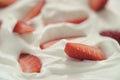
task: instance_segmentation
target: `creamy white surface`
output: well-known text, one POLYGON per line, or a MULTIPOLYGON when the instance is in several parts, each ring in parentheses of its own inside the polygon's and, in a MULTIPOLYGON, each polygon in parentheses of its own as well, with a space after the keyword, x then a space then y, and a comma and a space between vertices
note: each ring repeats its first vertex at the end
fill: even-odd
POLYGON ((22 19, 29 11, 39 0, 19 0, 17 3, 9 7, 4 9, 0 9, 0 18, 3 22, 3 23, 0 30, 0 80, 119 80, 120 78, 119 74, 120 72, 120 47, 118 43, 114 40, 110 38, 103 37, 99 35, 99 32, 106 29, 119 29, 120 23, 119 24, 120 18, 120 13, 119 15, 120 9, 120 0, 109 0, 109 1, 108 5, 104 11, 97 13, 93 11, 89 8, 87 0, 47 0, 47 2, 44 8, 43 9, 41 14, 40 14, 28 23, 34 26, 35 26, 36 30, 33 34, 21 35, 21 36, 12 32, 12 31, 17 20, 22 19), (88 61, 90 60, 80 61, 74 60, 67 57, 64 51, 64 47, 67 41, 66 39, 61 40, 54 45, 42 51, 39 47, 40 43, 42 43, 56 38, 70 36, 77 36, 79 35, 86 35, 86 37, 82 37, 69 41, 70 42, 82 43, 90 45, 95 45, 100 46, 103 50, 107 57, 107 60, 101 61, 88 61), (35 55, 40 58, 43 64, 41 73, 35 73, 31 74, 25 73, 22 72, 17 60, 19 56, 22 51, 25 52, 35 55), (81 24, 76 25, 76 24, 63 23, 47 25, 49 26, 45 27, 44 27, 43 23, 48 23, 51 21, 57 20, 61 20, 62 18, 61 17, 67 18, 71 17, 80 17, 85 15, 89 15, 89 19, 81 24))

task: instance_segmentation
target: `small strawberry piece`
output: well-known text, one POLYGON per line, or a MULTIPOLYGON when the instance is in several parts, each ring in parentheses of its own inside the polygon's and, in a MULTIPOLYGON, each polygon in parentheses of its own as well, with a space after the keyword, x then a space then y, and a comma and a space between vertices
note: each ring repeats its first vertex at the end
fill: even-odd
POLYGON ((41 44, 40 47, 41 49, 45 49, 53 45, 59 41, 63 39, 70 40, 77 38, 78 37, 69 37, 67 38, 63 38, 54 40, 41 44))
POLYGON ((106 4, 107 4, 108 0, 89 0, 90 4, 90 7, 95 11, 99 11, 105 8, 106 4))
POLYGON ((26 14, 28 15, 22 20, 24 21, 28 21, 39 14, 44 6, 46 2, 46 0, 42 0, 28 13, 30 14, 26 14))
POLYGON ((76 24, 79 24, 85 21, 85 19, 86 21, 88 17, 80 17, 82 18, 68 20, 64 22, 76 24))
POLYGON ((83 60, 87 59, 85 60, 95 60, 93 61, 101 60, 105 60, 106 58, 104 54, 103 53, 99 48, 86 45, 77 43, 67 43, 64 50, 68 56, 75 59, 83 60))
POLYGON ((45 27, 46 26, 49 24, 54 24, 63 22, 75 24, 79 24, 87 20, 88 19, 87 15, 86 17, 81 17, 79 18, 66 20, 53 22, 47 23, 45 23, 45 27))
POLYGON ((35 55, 31 55, 24 53, 22 53, 19 58, 18 61, 23 72, 28 73, 34 73, 32 72, 40 73, 42 65, 42 64, 38 57, 34 56, 35 55))
POLYGON ((20 34, 24 34, 31 33, 35 30, 34 27, 28 25, 24 22, 22 21, 18 21, 15 26, 13 30, 13 32, 20 34))
POLYGON ((3 8, 8 6, 16 2, 18 0, 0 0, 0 8, 3 8))
POLYGON ((50 41, 46 43, 40 45, 41 50, 42 49, 45 49, 53 45, 59 41, 61 40, 52 40, 54 41, 50 41))
POLYGON ((107 30, 106 31, 102 31, 100 34, 103 36, 109 37, 115 39, 117 42, 118 40, 119 45, 120 43, 120 32, 119 31, 107 30))

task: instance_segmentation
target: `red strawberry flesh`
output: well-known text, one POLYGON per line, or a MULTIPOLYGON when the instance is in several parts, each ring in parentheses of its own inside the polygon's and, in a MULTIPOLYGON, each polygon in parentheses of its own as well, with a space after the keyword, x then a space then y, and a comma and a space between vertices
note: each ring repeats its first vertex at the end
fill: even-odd
POLYGON ((34 28, 34 27, 28 25, 24 22, 22 21, 18 21, 15 26, 13 30, 13 32, 20 34, 32 33, 35 29, 34 28))
POLYGON ((39 14, 44 6, 46 2, 46 0, 40 0, 40 1, 29 13, 29 15, 28 13, 26 17, 25 15, 25 19, 24 17, 23 21, 28 21, 39 14))
POLYGON ((87 15, 86 17, 83 17, 71 19, 60 21, 53 22, 47 23, 45 23, 45 27, 46 26, 50 24, 54 24, 63 22, 75 24, 79 24, 87 20, 88 19, 87 15))
POLYGON ((38 57, 36 57, 36 56, 24 53, 22 53, 19 58, 18 61, 23 72, 27 73, 31 73, 35 72, 36 73, 40 73, 42 65, 42 64, 38 57))
POLYGON ((120 45, 120 31, 112 30, 105 30, 107 31, 102 31, 100 34, 103 36, 109 37, 116 40, 120 45))
POLYGON ((74 43, 67 43, 64 50, 69 57, 80 60, 95 60, 93 61, 101 60, 105 60, 106 58, 105 54, 98 48, 97 47, 89 46, 84 44, 74 43))
POLYGON ((4 8, 16 2, 18 0, 0 0, 0 8, 4 8))
POLYGON ((86 21, 88 17, 83 17, 76 19, 66 20, 65 22, 76 24, 79 24, 85 21, 85 19, 86 21))
POLYGON ((90 6, 94 11, 99 11, 105 8, 106 4, 107 4, 108 0, 89 0, 90 6))
MULTIPOLYGON (((41 50, 42 49, 45 49, 53 45, 59 41, 63 39, 70 40, 77 38, 78 37, 67 37, 65 38, 57 39, 50 41, 44 43, 40 45, 41 50)), ((80 37, 80 36, 79 35, 79 37, 80 37)))

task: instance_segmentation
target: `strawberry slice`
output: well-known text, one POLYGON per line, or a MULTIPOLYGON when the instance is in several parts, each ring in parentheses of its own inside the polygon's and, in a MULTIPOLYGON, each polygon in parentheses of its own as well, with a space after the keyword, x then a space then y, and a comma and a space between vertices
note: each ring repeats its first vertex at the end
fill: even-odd
POLYGON ((80 17, 82 18, 68 20, 64 21, 68 23, 79 24, 85 21, 85 19, 86 21, 88 17, 80 17))
POLYGON ((66 20, 53 22, 47 23, 45 23, 45 27, 46 26, 49 24, 54 24, 63 22, 75 24, 79 24, 87 20, 88 19, 87 15, 86 17, 81 17, 79 18, 66 20))
POLYGON ((13 30, 13 32, 20 34, 24 34, 31 33, 35 30, 34 27, 28 25, 24 22, 22 21, 18 21, 15 26, 13 30))
POLYGON ((0 0, 0 8, 3 8, 8 6, 16 2, 18 0, 0 0))
POLYGON ((23 72, 28 73, 34 73, 32 72, 40 73, 42 65, 42 64, 38 57, 36 57, 36 56, 24 53, 22 53, 19 58, 18 61, 23 72))
POLYGON ((59 39, 60 40, 56 40, 50 41, 46 43, 40 45, 41 50, 42 49, 45 49, 53 45, 59 41, 61 40, 59 39))
POLYGON ((37 15, 39 14, 37 13, 41 13, 40 12, 43 7, 45 3, 45 0, 41 0, 31 11, 22 21, 18 21, 14 28, 13 32, 15 32, 19 34, 32 33, 35 29, 31 26, 27 25, 26 21, 28 21, 37 15))
POLYGON ((30 14, 26 14, 28 15, 22 20, 24 21, 28 21, 39 14, 44 6, 46 2, 45 0, 41 0, 29 13, 30 14))
POLYGON ((93 61, 100 60, 105 60, 106 58, 104 54, 103 53, 99 48, 86 45, 77 43, 67 43, 64 50, 69 57, 81 60, 86 60, 84 59, 89 60, 95 60, 93 61))
POLYGON ((40 47, 41 49, 45 49, 53 45, 59 41, 63 39, 70 40, 77 38, 78 37, 66 37, 68 38, 63 38, 54 40, 41 44, 40 47))
POLYGON ((117 30, 113 31, 115 30, 104 30, 106 31, 102 31, 100 34, 103 36, 109 37, 115 39, 120 45, 120 31, 115 31, 117 30))
POLYGON ((89 0, 90 3, 90 7, 95 11, 99 11, 103 9, 104 9, 104 8, 106 5, 108 1, 109 0, 89 0))

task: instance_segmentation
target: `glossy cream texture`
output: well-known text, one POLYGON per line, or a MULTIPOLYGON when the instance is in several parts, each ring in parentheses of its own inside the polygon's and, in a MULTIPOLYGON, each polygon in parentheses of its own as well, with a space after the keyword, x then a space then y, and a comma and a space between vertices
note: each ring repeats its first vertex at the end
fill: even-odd
POLYGON ((17 20, 22 19, 39 0, 19 0, 19 1, 9 7, 4 9, 0 9, 0 19, 1 19, 3 23, 0 30, 0 80, 119 80, 120 78, 119 74, 120 72, 120 47, 118 43, 114 40, 110 38, 100 36, 99 33, 103 30, 119 30, 120 28, 120 13, 119 15, 120 9, 120 0, 109 0, 109 2, 105 10, 97 13, 91 10, 88 5, 88 1, 86 0, 47 0, 47 2, 43 9, 41 14, 40 14, 30 21, 28 23, 36 28, 35 32, 31 34, 21 35, 12 32, 12 31, 17 20), (81 61, 75 60, 67 57, 64 51, 64 49, 66 42, 70 42, 81 43, 93 46, 100 46, 107 57, 107 59, 103 61, 88 61, 90 60, 81 61), (23 73, 17 61, 19 56, 21 52, 24 52, 35 55, 41 60, 43 64, 41 73, 23 73), (65 37, 69 37, 71 36, 80 36, 80 37, 72 40, 68 41, 64 39, 61 40, 54 45, 48 48, 43 50, 39 48, 39 45, 45 42, 55 39, 65 37), (64 23, 64 22, 56 24, 50 24, 49 23, 56 21, 60 21, 66 19, 70 19, 76 17, 82 17, 84 16, 89 16, 88 20, 80 24, 76 24, 64 23), (45 27, 44 24, 48 24, 49 24, 45 27))

